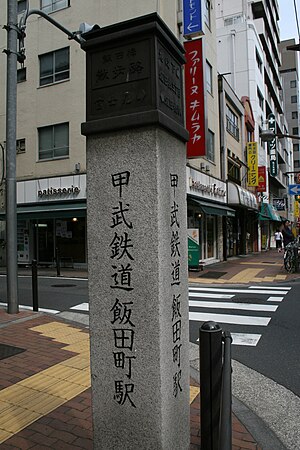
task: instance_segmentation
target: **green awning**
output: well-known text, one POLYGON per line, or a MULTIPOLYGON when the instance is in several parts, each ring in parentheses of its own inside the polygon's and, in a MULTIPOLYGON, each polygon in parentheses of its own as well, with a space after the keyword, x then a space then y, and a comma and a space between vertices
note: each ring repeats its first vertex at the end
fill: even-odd
POLYGON ((280 222, 282 221, 281 217, 277 212, 273 206, 267 203, 262 203, 261 205, 261 209, 259 215, 259 220, 263 221, 266 220, 278 222, 280 222))
MULTIPOLYGON (((17 215, 18 219, 39 219, 62 218, 82 217, 86 216, 86 202, 75 202, 53 203, 43 203, 31 205, 27 205, 17 206, 17 215)), ((0 220, 5 220, 6 213, 0 213, 0 220)))
POLYGON ((201 200, 196 200, 195 198, 191 198, 191 201, 200 207, 201 211, 206 214, 211 215, 234 217, 235 215, 235 210, 231 208, 230 208, 226 205, 221 205, 203 201, 201 200))

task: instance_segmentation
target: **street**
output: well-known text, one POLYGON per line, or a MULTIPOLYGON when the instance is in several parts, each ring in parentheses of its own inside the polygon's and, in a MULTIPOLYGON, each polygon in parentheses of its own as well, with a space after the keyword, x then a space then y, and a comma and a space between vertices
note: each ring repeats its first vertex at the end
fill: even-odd
MULTIPOLYGON (((295 280, 288 283, 277 283, 270 286, 266 285, 225 285, 227 286, 193 284, 189 289, 190 329, 190 342, 197 343, 199 332, 199 328, 204 321, 213 320, 219 323, 223 330, 231 331, 233 339, 232 358, 273 380, 300 396, 300 380, 299 376, 300 366, 299 354, 300 332, 300 305, 298 293, 300 281, 295 280)), ((71 311, 88 315, 88 303, 87 280, 78 278, 66 278, 44 277, 40 276, 38 280, 39 310, 54 314, 64 311, 71 311)), ((19 276, 20 305, 32 306, 31 276, 19 276)), ((0 276, 0 302, 6 303, 6 276, 0 276)))

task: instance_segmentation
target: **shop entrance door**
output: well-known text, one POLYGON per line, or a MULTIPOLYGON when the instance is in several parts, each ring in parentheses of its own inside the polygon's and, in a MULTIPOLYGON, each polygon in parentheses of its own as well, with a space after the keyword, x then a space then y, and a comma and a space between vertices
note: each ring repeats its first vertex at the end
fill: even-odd
POLYGON ((53 262, 55 253, 54 252, 55 248, 54 235, 54 219, 41 219, 36 221, 35 225, 36 239, 36 250, 38 263, 47 264, 52 264, 53 262))
POLYGON ((204 220, 203 223, 203 236, 205 237, 204 248, 204 259, 211 259, 216 258, 216 220, 215 216, 207 215, 204 220))

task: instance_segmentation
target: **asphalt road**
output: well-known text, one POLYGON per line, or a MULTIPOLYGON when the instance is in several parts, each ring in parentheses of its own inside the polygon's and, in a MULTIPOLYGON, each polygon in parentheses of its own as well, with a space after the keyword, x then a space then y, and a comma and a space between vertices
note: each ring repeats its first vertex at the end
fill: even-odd
MULTIPOLYGON (((193 312, 193 320, 190 320, 190 341, 196 343, 199 335, 199 328, 205 320, 214 320, 220 323, 221 327, 242 338, 243 345, 232 345, 232 357, 236 360, 282 385, 300 397, 300 360, 299 356, 300 336, 300 281, 295 281, 288 284, 277 285, 263 287, 257 286, 262 292, 247 286, 238 286, 222 285, 221 292, 209 291, 217 287, 193 285, 194 291, 190 290, 190 319, 193 312), (244 315, 251 324, 239 324, 240 318, 244 319, 244 315), (253 342, 248 345, 246 336, 255 337, 253 342), (264 324, 256 324, 257 318, 264 324), (250 310, 254 307, 261 310, 250 310), (225 294, 225 298, 217 298, 225 294), (208 293, 213 298, 207 298, 208 293), (229 321, 222 324, 222 320, 229 321)), ((39 301, 39 307, 59 311, 67 311, 77 305, 88 303, 87 280, 72 278, 56 278, 39 277, 38 285, 39 301)), ((31 277, 25 277, 19 276, 19 299, 20 305, 32 305, 31 277)), ((6 276, 0 276, 0 302, 6 303, 6 276)), ((77 312, 88 313, 79 309, 77 312)))

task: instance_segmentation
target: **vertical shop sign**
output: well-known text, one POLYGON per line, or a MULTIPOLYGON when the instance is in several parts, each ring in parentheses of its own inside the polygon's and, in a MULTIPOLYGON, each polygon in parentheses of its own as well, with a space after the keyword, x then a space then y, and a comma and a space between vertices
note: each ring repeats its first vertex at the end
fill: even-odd
POLYGON ((247 145, 247 153, 248 175, 248 186, 251 187, 258 186, 258 151, 257 142, 248 142, 247 145))
POLYGON ((185 38, 189 38, 198 36, 204 34, 203 30, 202 21, 202 0, 183 0, 183 34, 185 38))
POLYGON ((204 85, 202 39, 184 42, 184 47, 186 51, 185 80, 186 112, 186 127, 190 135, 189 141, 187 143, 187 158, 196 158, 200 156, 205 156, 206 152, 205 139, 205 116, 204 93, 204 85))
POLYGON ((264 166, 258 166, 258 184, 256 188, 257 192, 266 192, 266 167, 264 166))
MULTIPOLYGON (((277 150, 276 140, 276 136, 275 135, 274 137, 269 143, 268 141, 268 150, 270 157, 270 175, 274 177, 275 176, 277 176, 278 172, 277 150)), ((275 115, 273 114, 269 114, 268 119, 268 126, 269 130, 273 131, 274 135, 276 134, 276 124, 275 115)))

